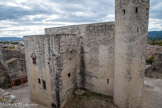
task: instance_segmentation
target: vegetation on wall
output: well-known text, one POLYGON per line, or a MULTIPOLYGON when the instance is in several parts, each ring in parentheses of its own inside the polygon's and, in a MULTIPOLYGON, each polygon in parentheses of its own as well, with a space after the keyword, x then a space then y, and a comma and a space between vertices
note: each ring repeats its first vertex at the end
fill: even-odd
POLYGON ((152 64, 154 59, 154 56, 152 56, 147 60, 146 61, 147 64, 152 64))

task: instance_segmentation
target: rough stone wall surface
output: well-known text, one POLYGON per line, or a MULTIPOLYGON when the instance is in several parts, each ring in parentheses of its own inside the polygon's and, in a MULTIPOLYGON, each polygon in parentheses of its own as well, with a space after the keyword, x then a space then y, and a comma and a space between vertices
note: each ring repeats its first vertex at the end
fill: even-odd
POLYGON ((60 84, 60 102, 62 107, 66 101, 71 93, 77 88, 77 71, 76 71, 78 67, 77 62, 79 57, 77 53, 78 53, 79 49, 79 40, 77 36, 75 35, 57 35, 55 39, 55 43, 57 46, 60 45, 57 47, 59 56, 61 56, 55 61, 57 61, 57 65, 58 69, 57 68, 56 72, 61 75, 60 84))
POLYGON ((8 74, 11 80, 17 78, 18 78, 26 76, 26 67, 25 60, 23 59, 15 59, 15 60, 6 64, 5 63, 7 70, 8 74))
POLYGON ((1 65, 3 62, 3 58, 2 49, 0 49, 0 61, 1 65))
POLYGON ((103 23, 89 24, 70 26, 63 27, 49 28, 45 29, 45 33, 48 34, 64 34, 69 33, 76 34, 80 39, 80 51, 78 55, 80 56, 80 62, 78 62, 79 68, 77 68, 77 77, 78 87, 87 89, 91 91, 111 96, 113 96, 113 88, 114 64, 114 47, 115 29, 114 22, 110 22, 108 23, 103 23))
POLYGON ((0 60, 3 65, 3 62, 12 58, 21 58, 22 56, 21 52, 20 51, 8 50, 4 49, 0 49, 0 57, 1 59, 0 60))
POLYGON ((152 68, 153 68, 160 73, 162 73, 162 53, 156 53, 153 61, 152 68))
MULTIPOLYGON (((23 77, 26 76, 27 72, 26 74, 26 68, 25 61, 20 51, 11 50, 5 49, 0 49, 0 62, 5 69, 7 73, 7 77, 8 75, 10 80, 17 78, 23 77)), ((8 78, 7 79, 8 81, 8 78)))
MULTIPOLYGON (((45 34, 75 34, 78 36, 76 37, 81 37, 85 36, 86 30, 86 26, 88 25, 84 24, 86 25, 77 25, 71 26, 61 27, 47 28, 45 30, 45 34)), ((77 68, 77 84, 78 88, 81 88, 82 87, 82 83, 81 85, 80 80, 83 80, 83 78, 81 78, 85 75, 84 72, 85 74, 84 70, 85 70, 84 68, 82 69, 83 71, 80 75, 80 68, 77 68)), ((79 61, 77 63, 78 66, 80 66, 84 67, 84 61, 82 58, 82 61, 80 61, 80 57, 79 59, 79 61), (80 63, 81 62, 82 62, 81 66, 80 63)), ((80 55, 79 51, 78 53, 78 56, 82 56, 81 57, 84 58, 84 47, 82 44, 82 48, 79 49, 82 50, 82 54, 80 55)), ((83 40, 82 38, 80 42, 79 41, 80 45, 77 47, 80 47, 81 43, 84 43, 82 42, 83 40)))
POLYGON ((114 100, 115 104, 119 106, 121 108, 141 108, 142 98, 143 84, 144 80, 143 79, 144 75, 145 63, 145 52, 147 36, 148 28, 149 5, 149 0, 115 0, 115 15, 116 13, 115 22, 115 65, 114 86, 114 100))
POLYGON ((73 91, 77 87, 77 83, 76 78, 77 78, 76 74, 78 58, 78 47, 79 41, 76 35, 69 34, 64 34, 60 35, 51 35, 24 37, 25 43, 25 51, 27 63, 27 68, 29 79, 31 98, 31 99, 39 103, 42 103, 50 108, 52 103, 58 107, 62 107, 65 103, 68 97, 73 91), (46 81, 46 89, 43 89, 42 84, 42 80, 46 81), (36 64, 32 64, 32 56, 36 57, 36 64), (41 81, 41 84, 39 84, 39 77, 41 81), (40 97, 39 99, 36 97, 40 97))
POLYGON ((159 53, 155 53, 154 57, 153 64, 148 67, 145 71, 145 75, 148 77, 153 78, 162 79, 162 53, 158 52, 159 53))
MULTIPOLYGON (((40 36, 36 36, 24 37, 25 49, 25 55, 26 63, 28 78, 28 82, 30 86, 30 96, 31 100, 44 105, 51 105, 51 103, 56 102, 55 96, 57 95, 53 92, 52 91, 51 84, 51 80, 50 80, 54 73, 51 73, 50 75, 50 70, 48 64, 50 56, 48 52, 49 41, 48 37, 49 37, 48 35, 44 36, 42 35, 40 36), (43 81, 47 82, 46 83, 46 89, 43 88, 43 81), (36 61, 34 62, 33 58, 36 58, 36 61)), ((52 69, 53 71, 53 68, 52 69)))

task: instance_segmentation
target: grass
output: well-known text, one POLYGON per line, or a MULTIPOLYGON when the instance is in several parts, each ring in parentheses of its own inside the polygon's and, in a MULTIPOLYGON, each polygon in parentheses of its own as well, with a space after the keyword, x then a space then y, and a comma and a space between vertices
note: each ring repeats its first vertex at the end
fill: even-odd
MULTIPOLYGON (((111 108, 117 108, 113 103, 113 98, 109 96, 106 96, 101 94, 88 91, 86 91, 81 95, 76 95, 75 99, 73 101, 70 106, 70 108, 84 108, 82 107, 88 108, 94 106, 92 107, 98 106, 99 108, 103 107, 101 108, 107 108, 109 105, 110 107, 111 108), (101 106, 104 105, 105 107, 101 106), (104 103, 106 104, 103 104, 104 103)), ((66 108, 68 107, 63 107, 66 108)))
POLYGON ((98 93, 97 93, 86 91, 88 92, 86 92, 82 95, 80 96, 90 97, 101 98, 105 98, 109 97, 98 93))
POLYGON ((15 47, 9 47, 9 49, 15 49, 15 47))

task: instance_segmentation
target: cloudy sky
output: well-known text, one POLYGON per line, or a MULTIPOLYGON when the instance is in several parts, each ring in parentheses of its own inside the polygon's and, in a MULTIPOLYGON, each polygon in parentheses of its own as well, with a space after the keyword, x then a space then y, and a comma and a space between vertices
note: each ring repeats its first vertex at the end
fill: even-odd
MULTIPOLYGON (((114 0, 0 0, 0 37, 21 37, 25 35, 42 34, 44 33, 44 28, 60 26, 69 25, 82 24, 87 23, 100 22, 113 21, 115 20, 114 15, 114 0)), ((151 0, 150 15, 149 27, 149 31, 157 31, 162 30, 162 0, 151 0)))

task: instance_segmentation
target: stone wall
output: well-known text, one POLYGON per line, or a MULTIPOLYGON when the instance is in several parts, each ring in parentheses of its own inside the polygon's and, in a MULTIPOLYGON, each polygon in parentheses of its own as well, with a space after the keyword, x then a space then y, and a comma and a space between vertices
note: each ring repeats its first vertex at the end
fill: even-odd
POLYGON ((28 72, 29 81, 31 96, 31 100, 41 103, 49 107, 53 104, 59 107, 63 106, 69 96, 74 90, 78 88, 83 88, 95 92, 111 96, 113 96, 113 79, 114 69, 113 71, 114 63, 114 40, 115 32, 114 34, 115 27, 113 22, 111 23, 104 23, 81 25, 53 28, 46 29, 46 35, 34 36, 24 36, 25 44, 25 50, 27 70, 28 72), (42 84, 44 80, 46 83, 46 89, 43 89, 42 84), (33 59, 37 62, 33 64, 33 59), (38 96, 42 98, 37 99, 38 96))
POLYGON ((7 72, 10 78, 10 80, 18 78, 25 77, 27 76, 26 67, 25 60, 20 58, 13 58, 11 59, 10 59, 4 62, 5 64, 5 66, 7 70, 7 72))
MULTIPOLYGON (((35 102, 40 103, 44 105, 51 105, 51 103, 56 102, 55 96, 57 95, 53 92, 52 91, 51 82, 50 78, 54 76, 54 72, 53 74, 52 72, 50 76, 50 70, 48 66, 49 59, 48 48, 50 48, 48 43, 49 43, 48 35, 43 36, 43 35, 39 36, 36 36, 24 37, 25 49, 25 53, 26 65, 28 77, 28 82, 30 86, 30 99, 35 102), (44 83, 46 87, 43 87, 43 81, 44 83), (36 60, 33 59, 35 58, 36 60)), ((54 70, 53 67, 52 70, 54 70)), ((50 52, 50 49, 49 50, 50 52)))
MULTIPOLYGON (((10 80, 18 78, 26 77, 26 67, 25 60, 23 54, 19 51, 4 49, 0 49, 0 62, 2 66, 6 71, 7 84, 8 84, 10 80)), ((4 81, 5 83, 5 80, 4 81)))
POLYGON ((162 53, 161 52, 157 53, 159 52, 155 53, 153 62, 152 67, 153 68, 160 73, 162 73, 162 53))
POLYGON ((63 106, 69 96, 77 86, 77 75, 76 71, 78 67, 78 52, 79 41, 76 35, 70 34, 63 34, 61 35, 48 35, 36 36, 24 37, 25 43, 25 50, 27 65, 27 70, 28 72, 30 89, 31 99, 32 100, 45 105, 49 107, 51 107, 51 105, 59 107, 63 106), (33 64, 33 58, 36 58, 36 63, 33 64), (44 81, 46 87, 44 87, 44 81), (36 98, 39 97, 41 98, 36 98))
POLYGON ((154 57, 153 64, 148 67, 145 71, 145 75, 148 77, 153 78, 162 79, 162 53, 160 52, 158 52, 154 54, 154 57))
POLYGON ((20 51, 10 50, 0 48, 0 61, 3 65, 3 62, 12 58, 22 58, 22 55, 20 51))
POLYGON ((114 103, 120 107, 121 108, 141 108, 142 99, 143 95, 143 88, 145 65, 145 56, 146 48, 147 36, 148 28, 149 8, 149 0, 115 0, 115 62, 114 89, 114 103))
POLYGON ((80 67, 77 68, 77 73, 78 79, 77 77, 78 87, 81 88, 88 89, 88 90, 99 93, 111 96, 113 96, 113 85, 114 79, 113 81, 114 72, 114 68, 113 70, 114 64, 114 49, 115 27, 114 22, 107 22, 105 23, 87 24, 70 26, 60 27, 50 28, 46 28, 45 31, 46 34, 68 34, 66 33, 76 34, 80 39, 80 53, 79 51, 80 59, 80 64, 79 62, 80 67))
MULTIPOLYGON (((77 36, 75 35, 69 35, 65 34, 67 35, 56 35, 55 38, 54 43, 56 47, 56 52, 54 52, 56 55, 55 62, 56 60, 56 66, 55 70, 56 74, 56 86, 58 86, 58 89, 55 91, 58 91, 60 95, 59 94, 60 98, 56 97, 58 99, 57 102, 58 102, 57 106, 59 103, 58 100, 60 101, 60 106, 64 107, 63 106, 71 94, 77 87, 77 71, 76 71, 79 66, 77 64, 79 56, 78 57, 79 47, 79 40, 77 36)), ((55 83, 51 84, 54 85, 55 83)))

